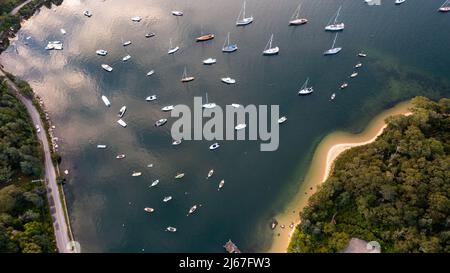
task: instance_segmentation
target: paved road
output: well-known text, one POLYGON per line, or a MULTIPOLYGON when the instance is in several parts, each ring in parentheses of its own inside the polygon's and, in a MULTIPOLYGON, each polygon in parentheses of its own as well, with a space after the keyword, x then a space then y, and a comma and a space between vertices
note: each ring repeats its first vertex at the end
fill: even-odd
POLYGON ((22 7, 26 5, 27 4, 33 0, 28 0, 19 5, 14 8, 10 13, 10 15, 16 15, 22 7))
MULTIPOLYGON (((45 172, 47 195, 49 202, 50 208, 58 251, 61 253, 67 253, 72 251, 66 249, 67 244, 71 241, 68 234, 67 225, 57 185, 55 168, 52 162, 50 148, 48 142, 47 136, 44 129, 43 122, 41 121, 39 113, 30 100, 21 95, 17 86, 6 77, 6 81, 15 96, 23 103, 32 119, 34 125, 39 125, 41 132, 37 134, 38 137, 42 145, 45 157, 45 172)), ((0 68, 0 76, 5 76, 4 72, 0 68)))

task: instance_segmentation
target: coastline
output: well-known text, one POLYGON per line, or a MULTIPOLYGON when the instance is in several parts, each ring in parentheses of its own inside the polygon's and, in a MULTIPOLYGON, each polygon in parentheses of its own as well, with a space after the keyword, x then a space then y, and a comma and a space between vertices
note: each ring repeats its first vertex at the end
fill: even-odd
POLYGON ((386 125, 385 119, 391 116, 401 114, 406 115, 410 114, 409 109, 411 105, 409 101, 398 104, 392 108, 384 111, 374 117, 361 133, 355 134, 340 131, 334 132, 328 135, 320 142, 315 151, 305 178, 298 191, 282 212, 275 217, 279 223, 273 234, 273 239, 271 247, 266 251, 270 253, 286 253, 292 235, 295 230, 289 228, 290 223, 294 222, 297 227, 300 221, 299 213, 307 205, 309 197, 314 194, 318 186, 325 182, 333 168, 333 164, 337 157, 343 152, 351 148, 368 144, 376 140, 379 135, 381 135, 386 125), (286 225, 284 229, 280 229, 280 225, 286 225))

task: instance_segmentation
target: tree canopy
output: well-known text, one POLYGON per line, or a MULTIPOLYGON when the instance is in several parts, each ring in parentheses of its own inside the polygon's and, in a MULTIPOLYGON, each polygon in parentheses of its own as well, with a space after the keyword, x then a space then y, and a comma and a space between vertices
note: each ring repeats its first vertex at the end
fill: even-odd
POLYGON ((379 242, 383 252, 450 252, 450 99, 442 99, 437 103, 423 97, 417 97, 412 100, 413 106, 412 110, 413 114, 409 116, 394 116, 387 120, 388 125, 382 134, 373 143, 350 149, 337 158, 331 175, 310 199, 307 207, 300 213, 301 224, 297 227, 288 249, 289 252, 340 252, 352 237, 379 242))

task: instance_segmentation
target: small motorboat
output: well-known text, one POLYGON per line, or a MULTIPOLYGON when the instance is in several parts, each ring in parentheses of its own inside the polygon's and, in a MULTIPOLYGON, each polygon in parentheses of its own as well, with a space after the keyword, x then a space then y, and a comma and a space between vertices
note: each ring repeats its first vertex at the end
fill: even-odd
POLYGON ((244 123, 240 124, 239 124, 235 126, 235 130, 240 130, 245 129, 247 125, 244 123))
POLYGON ((155 212, 154 211, 154 209, 149 207, 145 207, 147 208, 144 208, 144 212, 145 211, 149 213, 155 212))
POLYGON ((273 219, 270 226, 272 230, 274 230, 278 224, 277 220, 275 219, 273 219))
POLYGON ((127 55, 123 57, 122 60, 123 62, 124 60, 124 62, 129 60, 131 57, 130 55, 127 55))
POLYGON ((214 150, 219 148, 221 146, 217 143, 215 143, 209 146, 210 151, 211 150, 214 150))
POLYGON ((91 12, 86 10, 86 12, 85 10, 83 14, 85 15, 83 16, 90 17, 92 16, 92 13, 91 12))
POLYGON ((195 205, 193 206, 189 209, 188 213, 187 217, 188 216, 193 213, 198 209, 198 207, 202 206, 200 205, 195 205))
POLYGON ((358 76, 358 72, 354 72, 349 76, 352 78, 356 78, 354 77, 358 76))
POLYGON ((49 41, 45 48, 47 50, 61 50, 63 49, 63 45, 61 41, 49 41))
POLYGON ((172 15, 177 16, 183 16, 183 12, 181 11, 172 11, 172 13, 171 11, 172 15))
POLYGON ((218 189, 218 190, 222 189, 224 187, 225 181, 226 180, 222 180, 219 182, 218 189))
POLYGON ((116 156, 116 159, 123 159, 127 156, 124 154, 120 154, 116 156))
POLYGON ((203 64, 207 65, 211 65, 216 63, 216 59, 212 58, 208 58, 208 59, 203 60, 203 64))
POLYGON ((178 173, 175 177, 175 179, 180 179, 184 177, 186 175, 183 173, 178 173))
POLYGON ((166 112, 172 111, 174 108, 174 106, 172 105, 168 105, 170 106, 166 106, 162 108, 161 107, 161 111, 166 112))
POLYGON ((163 126, 165 123, 166 125, 167 119, 161 119, 157 121, 156 120, 155 126, 158 127, 163 126))
POLYGON ((126 46, 131 45, 132 42, 131 41, 127 41, 123 43, 123 46, 126 46))
POLYGON ((111 104, 109 100, 106 96, 102 95, 101 98, 104 103, 108 108, 111 104))
POLYGON ((154 70, 150 70, 149 73, 148 71, 146 75, 149 76, 153 75, 155 72, 154 70))
POLYGON ((134 22, 140 22, 142 18, 138 16, 134 16, 136 17, 132 17, 131 20, 134 22))
POLYGON ((116 122, 119 124, 123 127, 126 128, 124 127, 128 127, 127 126, 126 122, 121 119, 120 119, 116 122))
POLYGON ((157 34, 153 33, 148 33, 144 36, 147 38, 150 38, 155 36, 157 34))
POLYGON ((122 118, 123 117, 125 113, 127 108, 125 107, 127 106, 122 106, 119 111, 118 116, 118 117, 122 118))
POLYGON ((236 80, 231 78, 232 77, 223 77, 225 78, 221 78, 221 81, 227 84, 235 84, 236 82, 236 80))
POLYGON ((172 145, 176 146, 181 144, 182 140, 176 140, 172 142, 172 145))
POLYGON ((355 65, 355 68, 358 68, 362 67, 362 63, 359 63, 355 65))
POLYGON ((395 0, 395 4, 398 5, 399 5, 405 2, 407 0, 395 0))
POLYGON ((174 227, 170 227, 170 226, 166 228, 166 231, 171 232, 175 232, 178 230, 174 227))
POLYGON ((110 66, 106 64, 102 64, 101 67, 108 72, 112 72, 113 70, 114 69, 110 66))
POLYGON ((287 117, 283 116, 278 119, 278 124, 281 124, 287 121, 287 117))
POLYGON ((333 93, 330 98, 332 101, 335 99, 336 95, 337 94, 333 93))
POLYGON ((66 30, 62 28, 61 27, 60 31, 62 35, 65 35, 66 34, 66 30))
POLYGON ((348 83, 344 82, 340 87, 340 89, 344 89, 348 87, 348 83))
POLYGON ((207 179, 211 177, 214 173, 214 170, 212 169, 208 172, 207 179))
POLYGON ((106 56, 108 54, 107 50, 101 49, 100 49, 96 51, 96 54, 102 56, 106 56))
POLYGON ((172 196, 167 196, 163 198, 163 202, 167 202, 171 200, 172 200, 172 196))
POLYGON ((367 57, 367 54, 362 52, 361 52, 357 54, 359 55, 357 56, 362 57, 367 57))
POLYGON ((215 35, 213 34, 206 34, 208 35, 203 35, 199 37, 196 38, 197 43, 198 42, 201 42, 210 40, 214 39, 215 35))
POLYGON ((107 145, 101 144, 97 145, 97 148, 100 149, 106 149, 107 147, 107 145))
POLYGON ((153 101, 157 99, 157 96, 156 95, 152 95, 145 98, 147 99, 144 100, 149 101, 153 101))
POLYGON ((142 173, 140 172, 133 172, 131 176, 133 177, 137 177, 142 175, 142 173))
POLYGON ((156 181, 153 181, 151 185, 149 186, 151 187, 155 187, 158 183, 159 185, 159 180, 154 180, 156 181))

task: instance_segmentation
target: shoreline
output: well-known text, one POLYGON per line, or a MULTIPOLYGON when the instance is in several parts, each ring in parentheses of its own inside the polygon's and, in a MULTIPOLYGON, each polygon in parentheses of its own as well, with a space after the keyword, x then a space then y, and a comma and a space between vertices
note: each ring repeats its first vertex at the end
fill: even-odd
POLYGON ((361 133, 355 134, 339 131, 331 133, 321 140, 314 153, 303 183, 299 187, 298 191, 285 207, 281 213, 277 214, 276 218, 279 224, 273 232, 273 240, 271 246, 266 252, 273 253, 286 253, 295 228, 292 229, 288 226, 293 222, 297 226, 300 222, 299 212, 307 205, 310 196, 315 193, 318 186, 325 182, 332 170, 334 162, 341 153, 351 148, 368 144, 376 140, 377 137, 382 134, 387 125, 385 121, 387 117, 399 114, 409 115, 411 105, 409 101, 405 101, 389 109, 385 110, 373 118, 361 133), (280 229, 280 225, 286 225, 284 229, 280 229))

